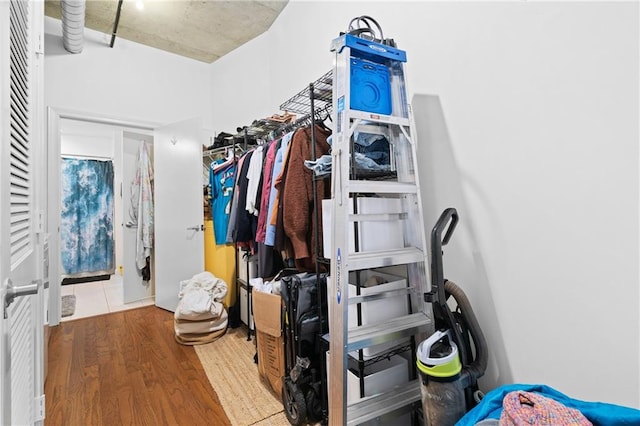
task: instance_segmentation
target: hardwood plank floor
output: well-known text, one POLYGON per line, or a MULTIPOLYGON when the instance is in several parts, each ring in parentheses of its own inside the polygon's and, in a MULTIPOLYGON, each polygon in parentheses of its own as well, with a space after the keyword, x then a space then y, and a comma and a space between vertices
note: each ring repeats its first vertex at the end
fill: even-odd
POLYGON ((174 341, 173 313, 151 306, 66 322, 52 328, 48 351, 48 375, 45 385, 47 426, 60 425, 70 426, 101 425, 231 425, 209 382, 193 347, 181 345, 174 341))

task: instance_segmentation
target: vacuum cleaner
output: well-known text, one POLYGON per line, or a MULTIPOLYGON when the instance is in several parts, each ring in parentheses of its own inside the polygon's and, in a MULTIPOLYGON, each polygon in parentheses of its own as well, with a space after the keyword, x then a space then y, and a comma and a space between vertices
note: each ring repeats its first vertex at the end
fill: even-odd
POLYGON ((432 304, 434 317, 435 333, 418 346, 416 361, 421 380, 422 402, 425 421, 428 426, 453 426, 465 413, 476 405, 481 394, 478 390, 477 380, 484 374, 487 364, 488 353, 486 341, 467 296, 456 284, 444 278, 442 247, 448 243, 458 222, 458 214, 455 208, 447 208, 443 212, 431 232, 431 271, 432 283, 430 292, 424 294, 425 301, 432 304), (450 297, 455 301, 455 308, 451 308, 450 297))

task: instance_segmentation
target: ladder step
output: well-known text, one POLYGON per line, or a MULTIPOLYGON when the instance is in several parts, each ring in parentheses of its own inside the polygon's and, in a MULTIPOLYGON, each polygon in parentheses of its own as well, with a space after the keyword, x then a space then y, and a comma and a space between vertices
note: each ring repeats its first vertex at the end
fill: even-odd
POLYGON ((384 193, 391 194, 404 194, 408 193, 413 194, 417 193, 418 189, 415 183, 404 183, 400 182, 378 181, 353 180, 349 180, 348 183, 349 193, 375 193, 380 194, 384 193))
POLYGON ((396 116, 386 115, 351 109, 347 112, 350 119, 360 119, 364 120, 368 122, 381 123, 387 123, 406 126, 410 126, 410 121, 408 118, 396 116))
POLYGON ((403 220, 407 219, 408 215, 407 213, 379 213, 377 214, 350 214, 348 220, 351 222, 362 222, 369 221, 367 222, 376 221, 396 221, 403 220))
POLYGON ((390 138, 389 131, 389 126, 383 123, 384 124, 361 124, 357 125, 356 130, 359 132, 370 134, 375 134, 387 137, 388 139, 390 138))
POLYGON ((421 262, 425 262, 425 255, 419 248, 412 247, 392 250, 376 251, 350 253, 347 266, 349 270, 358 270, 397 265, 421 262))
POLYGON ((412 405, 417 404, 421 401, 420 378, 403 385, 398 386, 388 392, 363 399, 347 407, 347 425, 357 425, 403 408, 412 409, 412 405))
POLYGON ((369 324, 348 330, 348 342, 346 352, 357 350, 372 346, 378 344, 396 340, 413 335, 426 330, 431 321, 424 313, 416 313, 391 319, 382 323, 374 324, 369 324))
POLYGON ((404 295, 410 294, 416 289, 413 287, 406 287, 402 288, 380 292, 375 293, 366 295, 353 296, 349 295, 348 304, 355 304, 362 303, 389 298, 396 297, 404 295))

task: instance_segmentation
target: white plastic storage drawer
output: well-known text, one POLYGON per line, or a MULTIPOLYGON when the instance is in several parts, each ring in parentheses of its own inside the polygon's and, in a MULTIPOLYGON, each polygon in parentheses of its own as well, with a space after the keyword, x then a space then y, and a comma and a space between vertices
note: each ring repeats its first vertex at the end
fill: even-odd
MULTIPOLYGON (((409 314, 408 300, 406 294, 377 300, 361 303, 361 325, 382 323, 390 319, 399 317, 409 314)), ((405 288, 407 283, 405 278, 375 270, 360 271, 360 295, 370 295, 387 291, 405 288)), ((374 356, 400 344, 409 343, 409 338, 399 340, 376 345, 363 349, 363 357, 369 357, 374 356)), ((348 325, 350 329, 357 327, 357 303, 348 306, 348 325)), ((356 272, 349 272, 349 297, 356 296, 356 272)), ((357 358, 357 351, 351 354, 357 358)))
POLYGON ((244 282, 244 283, 248 283, 251 278, 256 278, 258 273, 257 268, 257 256, 252 256, 245 250, 238 248, 238 278, 244 282))
MULTIPOLYGON (((378 362, 364 368, 364 397, 370 396, 387 391, 398 385, 408 383, 409 379, 408 361, 400 355, 395 355, 388 359, 384 359, 378 362)), ((360 380, 357 372, 349 369, 347 375, 347 395, 349 403, 360 400, 360 380)))
MULTIPOLYGON (((364 372, 364 396, 367 397, 388 391, 396 386, 400 386, 409 382, 409 361, 401 355, 394 355, 388 359, 384 359, 378 362, 365 367, 364 372)), ((359 371, 352 369, 347 369, 347 403, 351 404, 361 399, 360 394, 360 384, 359 371)), ((408 412, 407 414, 384 421, 380 421, 372 420, 362 424, 369 426, 411 426, 411 416, 408 412)), ((327 378, 327 388, 330 388, 330 384, 331 376, 329 367, 330 363, 331 351, 326 351, 327 378)))
MULTIPOLYGON (((359 245, 360 251, 377 251, 404 248, 403 224, 398 220, 393 221, 365 221, 358 223, 359 245)), ((369 214, 402 213, 401 199, 392 198, 361 197, 358 200, 358 213, 369 214)), ((322 200, 323 240, 323 253, 325 258, 331 258, 332 246, 332 200, 322 200)), ((355 252, 355 246, 353 222, 349 222, 349 253, 355 252)), ((353 202, 350 198, 349 204, 350 213, 353 213, 353 202)))
MULTIPOLYGON (((389 390, 398 385, 408 383, 409 377, 408 363, 407 359, 399 355, 395 355, 391 357, 372 364, 365 367, 364 372, 364 396, 366 397, 378 394, 389 390)), ((354 369, 348 369, 347 374, 347 399, 348 403, 353 403, 361 399, 360 394, 360 387, 359 372, 354 369)), ((331 376, 329 369, 330 363, 331 351, 326 351, 327 372, 329 381, 331 376)), ((356 362, 351 361, 354 366, 356 362)))
POLYGON ((243 283, 240 287, 240 318, 242 323, 248 326, 249 330, 255 330, 252 311, 251 306, 251 300, 249 300, 249 307, 247 300, 247 288, 243 283))

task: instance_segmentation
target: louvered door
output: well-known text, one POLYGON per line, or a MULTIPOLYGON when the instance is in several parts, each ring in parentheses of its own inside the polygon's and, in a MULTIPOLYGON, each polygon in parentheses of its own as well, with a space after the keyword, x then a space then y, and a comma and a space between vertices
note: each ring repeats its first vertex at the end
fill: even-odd
POLYGON ((38 259, 39 247, 36 239, 35 206, 35 152, 40 145, 38 140, 36 86, 38 72, 36 51, 37 47, 38 19, 34 18, 41 11, 39 2, 12 0, 0 2, 0 46, 2 54, 0 62, 0 97, 2 104, 0 115, 2 134, 0 156, 0 277, 2 284, 3 314, 0 318, 3 339, 0 339, 2 400, 0 407, 2 424, 21 425, 34 424, 41 420, 43 400, 41 371, 42 367, 42 293, 38 259))

